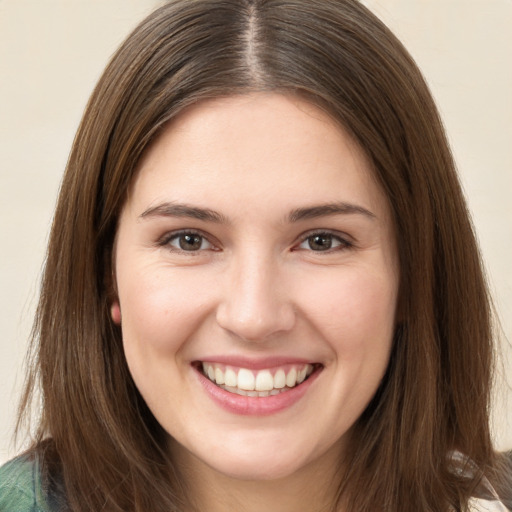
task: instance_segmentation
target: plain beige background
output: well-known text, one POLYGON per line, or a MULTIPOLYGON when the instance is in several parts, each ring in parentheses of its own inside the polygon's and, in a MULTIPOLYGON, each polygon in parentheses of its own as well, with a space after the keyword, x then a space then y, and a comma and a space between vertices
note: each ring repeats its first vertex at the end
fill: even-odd
MULTIPOLYGON (((110 55, 139 20, 161 2, 156 0, 0 0, 0 331, 2 335, 0 343, 0 463, 16 453, 11 441, 16 405, 23 377, 23 360, 37 296, 38 284, 55 198, 72 140, 88 97, 110 55)), ((512 124, 512 0, 368 0, 363 2, 381 17, 405 43, 427 77, 444 119, 468 198, 506 337, 512 339, 512 124)), ((499 384, 502 395, 494 406, 496 443, 499 448, 512 448, 512 413, 508 413, 507 399, 511 394, 504 381, 512 366, 507 362, 499 384)))

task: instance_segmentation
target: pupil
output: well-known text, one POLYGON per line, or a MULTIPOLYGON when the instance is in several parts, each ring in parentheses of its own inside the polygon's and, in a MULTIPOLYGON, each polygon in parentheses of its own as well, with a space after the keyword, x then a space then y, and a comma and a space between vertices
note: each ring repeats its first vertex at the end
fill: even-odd
POLYGON ((332 245, 332 239, 330 235, 315 235, 310 238, 309 244, 311 249, 319 251, 324 251, 330 249, 332 245))
POLYGON ((181 236, 179 240, 179 244, 181 249, 190 251, 200 249, 202 241, 202 236, 195 234, 186 234, 181 236))

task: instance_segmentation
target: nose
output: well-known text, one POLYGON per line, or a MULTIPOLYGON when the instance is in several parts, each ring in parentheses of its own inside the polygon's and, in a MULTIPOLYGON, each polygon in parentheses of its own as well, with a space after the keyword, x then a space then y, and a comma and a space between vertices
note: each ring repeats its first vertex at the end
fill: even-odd
POLYGON ((278 264, 269 258, 265 260, 252 255, 252 257, 238 260, 225 275, 223 296, 217 308, 216 319, 218 324, 233 335, 247 341, 266 341, 274 335, 288 331, 292 329, 296 321, 294 307, 278 264))

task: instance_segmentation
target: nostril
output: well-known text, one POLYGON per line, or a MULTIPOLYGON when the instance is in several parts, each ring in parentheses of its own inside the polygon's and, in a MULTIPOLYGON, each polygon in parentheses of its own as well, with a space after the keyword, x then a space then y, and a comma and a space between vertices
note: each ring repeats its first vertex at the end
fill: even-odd
POLYGON ((218 325, 238 338, 247 341, 265 341, 273 335, 291 330, 295 323, 295 313, 292 307, 286 304, 277 305, 270 303, 263 305, 248 304, 222 305, 218 308, 216 317, 218 325))

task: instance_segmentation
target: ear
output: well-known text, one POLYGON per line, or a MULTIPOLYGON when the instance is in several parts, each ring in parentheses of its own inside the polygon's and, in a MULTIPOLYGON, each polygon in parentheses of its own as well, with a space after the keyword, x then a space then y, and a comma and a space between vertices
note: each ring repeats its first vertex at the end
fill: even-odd
POLYGON ((120 326, 121 324, 121 312, 117 289, 117 283, 115 271, 115 260, 117 241, 117 235, 113 239, 111 251, 105 251, 105 288, 107 291, 107 303, 110 304, 110 316, 115 325, 120 326))
POLYGON ((112 319, 115 324, 119 326, 121 323, 121 312, 119 303, 118 299, 115 299, 111 304, 110 310, 111 316, 112 319))

